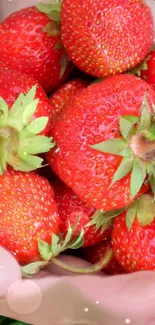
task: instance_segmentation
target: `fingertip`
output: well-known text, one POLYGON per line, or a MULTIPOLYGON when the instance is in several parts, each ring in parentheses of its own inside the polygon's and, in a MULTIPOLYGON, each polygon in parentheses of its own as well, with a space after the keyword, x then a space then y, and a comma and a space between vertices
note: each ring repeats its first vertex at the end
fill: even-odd
POLYGON ((13 256, 2 247, 0 245, 0 298, 6 297, 5 296, 10 286, 15 282, 21 279, 22 278, 21 273, 20 267, 19 265, 13 256))

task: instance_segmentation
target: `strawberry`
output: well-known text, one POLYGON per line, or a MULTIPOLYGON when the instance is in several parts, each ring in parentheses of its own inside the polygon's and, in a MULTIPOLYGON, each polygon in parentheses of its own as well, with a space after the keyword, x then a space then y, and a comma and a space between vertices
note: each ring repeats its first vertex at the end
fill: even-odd
POLYGON ((36 91, 35 98, 39 99, 39 100, 36 111, 35 111, 33 116, 33 120, 39 117, 44 116, 48 116, 49 120, 48 124, 42 133, 47 134, 52 123, 53 115, 51 111, 51 106, 48 98, 46 94, 43 89, 33 77, 29 76, 26 74, 16 70, 12 70, 3 65, 4 66, 0 66, 0 95, 7 103, 9 107, 10 108, 14 103, 20 94, 21 93, 25 94, 26 95, 32 88, 33 87, 37 85, 36 91))
POLYGON ((145 4, 143 0, 107 0, 109 1, 98 0, 94 1, 90 0, 80 1, 82 0, 62 0, 61 20, 62 40, 66 51, 74 63, 76 65, 82 70, 92 75, 99 77, 104 77, 108 75, 124 72, 132 67, 136 66, 139 62, 143 60, 149 51, 153 43, 154 33, 152 12, 149 7, 145 4))
MULTIPOLYGON (((60 117, 63 112, 65 112, 65 111, 69 104, 71 105, 71 103, 78 94, 80 94, 80 92, 88 86, 88 83, 89 82, 78 79, 73 79, 75 80, 70 81, 59 88, 52 96, 51 94, 50 101, 51 107, 52 119, 53 123, 60 117)), ((56 163, 53 167, 54 172, 59 176, 59 168, 58 170, 57 165, 56 163)), ((61 153, 57 153, 57 158, 58 156, 61 153)))
POLYGON ((0 194, 1 198, 0 205, 0 245, 10 251, 15 257, 19 263, 29 263, 40 259, 40 255, 38 249, 38 239, 41 239, 51 244, 52 233, 57 234, 59 225, 59 217, 54 197, 53 188, 46 179, 34 173, 23 173, 10 170, 1 176, 0 177, 0 194))
POLYGON ((59 177, 84 201, 90 206, 94 207, 98 210, 102 210, 109 211, 115 209, 119 209, 129 205, 137 196, 148 190, 149 183, 144 183, 147 175, 151 176, 151 182, 153 187, 154 159, 154 142, 151 140, 154 136, 154 124, 149 105, 153 111, 152 103, 155 103, 155 93, 152 88, 144 81, 132 75, 124 74, 110 77, 96 84, 89 86, 79 94, 55 124, 50 133, 55 139, 57 146, 47 154, 47 159, 51 167, 58 172, 59 177), (144 98, 144 94, 146 94, 148 101, 144 98))
POLYGON ((74 98, 77 95, 84 89, 85 89, 88 84, 87 82, 79 79, 75 79, 73 80, 68 82, 62 86, 55 92, 51 96, 49 100, 50 100, 52 111, 54 118, 55 119, 59 118, 59 117, 66 107, 74 98))
POLYGON ((51 107, 48 99, 44 91, 37 81, 31 77, 18 71, 9 70, 3 66, 0 69, 0 137, 1 146, 0 149, 0 174, 7 169, 7 165, 11 165, 14 169, 22 171, 30 171, 41 167, 43 160, 35 155, 48 151, 53 145, 50 139, 45 136, 48 133, 51 126, 51 107))
POLYGON ((155 49, 148 54, 148 55, 142 62, 142 63, 130 71, 134 74, 137 75, 143 79, 149 84, 153 86, 154 90, 155 88, 155 49))
MULTIPOLYGON (((93 264, 94 264, 101 260, 105 254, 107 249, 112 247, 111 242, 109 241, 105 241, 93 247, 83 249, 82 256, 84 256, 85 259, 93 264)), ((126 273, 122 266, 118 263, 115 257, 113 257, 107 266, 103 269, 104 273, 108 274, 109 275, 114 275, 126 273)))
POLYGON ((92 246, 108 238, 111 232, 111 225, 112 227, 111 219, 106 222, 104 216, 100 211, 96 211, 93 207, 90 207, 78 198, 76 194, 68 187, 63 183, 58 180, 53 184, 55 195, 55 200, 57 204, 58 210, 60 217, 60 227, 59 227, 64 239, 67 233, 69 225, 69 223, 72 228, 78 221, 78 224, 74 233, 74 237, 78 236, 82 229, 84 230, 84 247, 88 246, 92 246))
POLYGON ((141 71, 141 75, 140 75, 145 81, 151 85, 153 85, 153 86, 155 90, 155 50, 151 51, 145 60, 146 65, 143 66, 141 71))
POLYGON ((13 69, 18 70, 33 76, 41 85, 45 89, 47 93, 49 93, 68 77, 71 70, 69 61, 60 42, 61 42, 59 24, 55 21, 50 19, 48 13, 42 13, 42 6, 38 7, 39 8, 33 7, 25 8, 14 13, 7 17, 0 25, 0 42, 5 45, 0 50, 0 60, 3 62, 9 67, 13 69))
POLYGON ((115 256, 117 260, 123 267, 126 271, 131 272, 143 270, 155 270, 155 203, 153 202, 153 198, 151 194, 146 194, 141 196, 141 198, 134 202, 129 209, 116 218, 114 222, 113 229, 112 237, 113 249, 115 256))

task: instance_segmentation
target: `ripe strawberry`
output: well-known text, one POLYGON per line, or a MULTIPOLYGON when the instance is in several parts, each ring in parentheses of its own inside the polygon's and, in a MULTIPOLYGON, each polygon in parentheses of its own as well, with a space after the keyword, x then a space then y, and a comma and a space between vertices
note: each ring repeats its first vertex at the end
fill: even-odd
MULTIPOLYGON (((75 97, 76 96, 81 93, 81 91, 87 87, 88 85, 89 84, 85 81, 79 79, 75 79, 71 81, 70 81, 59 88, 50 98, 51 107, 52 119, 53 123, 60 117, 62 113, 64 113, 69 104, 71 105, 71 103, 75 97)), ((57 167, 57 165, 56 163, 53 167, 54 172, 59 176, 59 171, 57 167)), ((57 153, 57 157, 59 153, 57 153)))
POLYGON ((143 0, 107 0, 109 1, 98 0, 94 1, 88 0, 81 2, 81 0, 63 0, 62 5, 61 18, 62 40, 67 53, 74 63, 82 70, 94 76, 103 77, 113 74, 120 73, 129 69, 142 61, 149 51, 153 43, 154 30, 153 25, 153 19, 150 8, 145 4, 143 0))
POLYGON ((80 92, 84 89, 85 89, 88 84, 87 82, 79 79, 75 79, 71 81, 70 81, 62 86, 52 95, 51 94, 50 100, 49 98, 51 104, 54 120, 58 118, 60 118, 59 117, 66 107, 72 101, 76 95, 80 94, 80 92))
POLYGON ((67 78, 70 72, 70 64, 62 46, 60 44, 60 31, 57 23, 49 18, 48 14, 42 12, 35 7, 28 7, 30 8, 25 8, 14 13, 7 17, 0 25, 0 42, 5 46, 1 46, 0 53, 0 60, 13 69, 18 70, 33 76, 41 85, 45 90, 49 93, 62 82, 67 78))
POLYGON ((40 167, 43 160, 35 155, 48 151, 53 145, 50 139, 44 136, 48 133, 51 126, 51 107, 48 99, 44 91, 37 81, 31 77, 18 71, 11 70, 0 66, 0 136, 1 145, 0 152, 1 157, 0 164, 0 173, 6 170, 9 163, 14 169, 22 171, 30 171, 40 167), (39 135, 43 133, 43 136, 39 135))
POLYGON ((114 253, 117 260, 124 268, 126 271, 131 272, 143 270, 155 270, 155 205, 153 202, 153 197, 149 194, 145 194, 139 199, 130 207, 128 211, 123 213, 115 219, 113 228, 112 239, 114 253))
MULTIPOLYGON (((103 242, 93 247, 83 249, 82 256, 84 256, 85 259, 93 264, 94 264, 101 260, 105 254, 107 249, 112 247, 110 240, 105 242, 103 242)), ((109 275, 114 275, 121 274, 125 273, 125 271, 122 267, 117 261, 115 257, 114 256, 107 266, 103 269, 104 273, 108 274, 109 275)))
POLYGON ((143 69, 142 67, 141 73, 141 77, 147 82, 152 85, 153 85, 153 86, 155 90, 155 50, 153 50, 147 57, 145 61, 146 65, 143 69))
POLYGON ((4 66, 0 66, 0 95, 7 103, 9 107, 10 108, 21 93, 25 94, 26 95, 36 84, 37 86, 36 91, 35 98, 40 100, 39 101, 36 110, 33 115, 33 120, 39 117, 46 116, 49 118, 49 122, 43 132, 44 134, 48 133, 51 125, 53 116, 51 110, 51 106, 48 98, 46 94, 42 88, 34 78, 26 74, 16 70, 12 70, 3 65, 4 66))
POLYGON ((1 176, 0 177, 0 194, 1 198, 0 205, 0 245, 10 251, 20 263, 29 263, 40 259, 40 255, 38 249, 38 239, 41 239, 50 244, 51 243, 52 233, 57 234, 59 225, 59 217, 54 199, 54 193, 52 187, 46 179, 34 173, 25 173, 17 172, 10 170, 1 176))
POLYGON ((154 90, 155 88, 155 50, 154 50, 149 53, 149 54, 141 64, 131 71, 134 73, 134 74, 139 76, 143 79, 149 84, 153 86, 154 90))
POLYGON ((73 227, 78 222, 78 224, 74 233, 74 237, 78 236, 82 229, 84 230, 84 247, 88 246, 92 246, 108 238, 111 232, 112 223, 110 219, 106 224, 104 216, 100 211, 96 211, 93 207, 90 207, 78 198, 76 194, 68 187, 63 183, 57 180, 53 185, 55 193, 55 200, 57 204, 58 210, 60 217, 60 226, 59 228, 65 239, 67 233, 69 224, 73 227))
POLYGON ((139 195, 147 191, 149 184, 142 185, 145 180, 147 173, 152 175, 154 168, 151 164, 154 160, 154 142, 147 140, 146 137, 153 137, 154 132, 152 126, 151 114, 146 99, 142 111, 142 117, 140 118, 142 103, 146 94, 151 107, 155 100, 155 93, 152 89, 146 82, 128 74, 112 76, 98 83, 88 87, 78 96, 75 99, 55 124, 51 132, 57 144, 56 148, 47 154, 47 159, 51 167, 56 170, 61 179, 83 200, 89 205, 94 207, 99 210, 109 211, 127 206, 139 195), (142 132, 145 128, 145 134, 142 132))

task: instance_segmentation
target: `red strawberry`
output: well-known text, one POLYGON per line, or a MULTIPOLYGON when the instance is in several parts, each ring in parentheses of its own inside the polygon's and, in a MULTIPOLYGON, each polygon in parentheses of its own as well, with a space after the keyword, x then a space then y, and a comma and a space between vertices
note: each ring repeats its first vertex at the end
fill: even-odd
MULTIPOLYGON (((65 112, 66 108, 70 103, 71 106, 71 103, 75 97, 76 96, 81 93, 81 91, 87 87, 89 82, 78 79, 73 79, 75 80, 70 81, 59 88, 50 98, 51 107, 52 119, 52 120, 55 124, 55 122, 61 115, 61 114, 65 112)), ((57 167, 57 165, 56 163, 53 167, 53 169, 58 176, 59 176, 59 171, 57 167)))
POLYGON ((140 77, 144 79, 147 83, 153 86, 155 90, 155 50, 153 50, 146 58, 142 63, 137 71, 140 77))
MULTIPOLYGON (((110 241, 105 241, 107 242, 103 242, 93 247, 83 249, 82 256, 83 254, 84 258, 93 264, 94 264, 101 260, 105 255, 107 249, 112 247, 110 241)), ((114 275, 121 274, 125 273, 125 270, 120 265, 117 261, 115 257, 113 257, 109 264, 103 269, 104 273, 108 274, 109 275, 114 275)))
POLYGON ((95 76, 102 77, 113 74, 120 73, 129 69, 139 63, 146 56, 150 49, 153 42, 154 31, 153 24, 153 19, 150 8, 145 4, 143 0, 107 0, 109 1, 98 0, 94 1, 90 0, 80 1, 82 0, 63 0, 62 5, 61 20, 62 38, 65 49, 72 61, 82 70, 95 76))
POLYGON ((40 134, 46 135, 49 131, 51 124, 51 107, 48 99, 42 87, 38 84, 36 80, 29 76, 20 72, 7 69, 1 66, 0 71, 0 115, 0 140, 1 144, 0 153, 1 157, 0 164, 0 173, 6 169, 8 164, 12 166, 14 169, 24 171, 30 171, 35 169, 41 167, 42 159, 33 155, 39 154, 43 152, 47 152, 53 145, 50 140, 44 136, 40 136, 40 134))
POLYGON ((60 230, 64 237, 64 239, 67 233, 69 224, 69 222, 72 228, 76 223, 79 217, 79 221, 76 229, 74 233, 74 237, 78 235, 83 228, 84 231, 84 246, 92 246, 108 238, 111 232, 111 227, 112 223, 110 222, 106 224, 102 223, 102 219, 105 221, 103 213, 102 213, 87 205, 77 197, 75 193, 71 189, 61 182, 57 180, 55 183, 53 183, 55 194, 55 199, 57 204, 58 210, 60 217, 60 230))
POLYGON ((0 95, 7 103, 9 107, 10 108, 21 93, 27 94, 35 85, 37 85, 35 97, 37 99, 39 99, 39 104, 38 102, 37 108, 33 116, 33 119, 44 116, 46 116, 49 118, 49 122, 47 127, 45 128, 43 133, 45 134, 50 131, 49 130, 50 126, 52 123, 52 119, 53 117, 49 100, 46 94, 42 88, 34 78, 24 73, 6 68, 4 64, 3 67, 0 67, 0 95))
POLYGON ((149 184, 142 185, 145 180, 147 173, 152 175, 151 169, 152 167, 151 162, 154 162, 154 142, 145 139, 146 137, 153 136, 151 128, 151 114, 146 100, 141 111, 141 108, 145 92, 151 107, 155 100, 155 93, 152 89, 146 82, 131 75, 124 74, 110 77, 96 84, 90 86, 77 96, 65 113, 61 116, 52 129, 51 133, 55 140, 57 145, 55 150, 52 150, 46 155, 50 166, 57 170, 60 177, 82 200, 86 201, 88 205, 93 206, 97 209, 108 211, 121 208, 130 204, 136 196, 147 191, 149 184), (145 133, 139 132, 140 128, 145 129, 145 133), (142 111, 142 118, 139 117, 142 111))
POLYGON ((38 249, 38 239, 41 239, 50 244, 51 243, 52 233, 57 234, 59 225, 59 217, 54 199, 54 193, 52 187, 46 179, 34 173, 23 173, 10 170, 0 177, 0 194, 1 198, 0 205, 0 245, 9 250, 16 258, 21 263, 29 263, 40 259, 40 255, 38 249))
POLYGON ((153 202, 153 197, 149 194, 144 195, 133 204, 128 211, 123 213, 119 216, 118 216, 114 222, 112 237, 113 243, 113 248, 115 256, 118 262, 123 266, 126 271, 131 272, 143 270, 155 270, 155 205, 153 202))
POLYGON ((38 80, 42 87, 49 93, 63 81, 67 78, 70 71, 70 65, 66 55, 62 46, 60 46, 60 32, 58 24, 51 20, 48 15, 43 13, 33 6, 29 8, 25 8, 12 14, 3 21, 0 26, 0 42, 5 46, 1 46, 0 53, 0 60, 13 69, 18 70, 33 76, 37 80, 38 80))
POLYGON ((54 116, 56 120, 61 114, 64 110, 67 105, 73 100, 76 95, 80 94, 80 92, 84 89, 85 89, 88 84, 87 82, 79 79, 75 79, 71 81, 70 81, 62 86, 50 97, 50 101, 52 109, 53 116, 54 116))

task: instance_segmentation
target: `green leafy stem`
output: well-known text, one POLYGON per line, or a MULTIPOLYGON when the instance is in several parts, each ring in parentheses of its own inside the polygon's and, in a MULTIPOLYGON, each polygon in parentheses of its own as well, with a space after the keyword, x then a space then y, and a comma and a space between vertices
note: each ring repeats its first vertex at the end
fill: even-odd
POLYGON ((72 237, 77 227, 79 220, 79 218, 77 222, 72 229, 70 222, 69 224, 68 231, 64 241, 61 232, 58 236, 54 234, 52 236, 52 241, 51 245, 41 240, 38 240, 38 247, 42 261, 35 262, 22 267, 21 269, 23 277, 27 277, 32 276, 39 272, 43 268, 51 263, 52 263, 67 271, 69 271, 73 273, 86 274, 96 273, 106 266, 110 261, 112 259, 113 255, 112 249, 108 249, 103 258, 97 263, 87 268, 77 268, 67 264, 63 262, 57 257, 63 252, 68 249, 77 249, 81 247, 84 243, 84 230, 82 229, 79 235, 72 239, 72 237))

